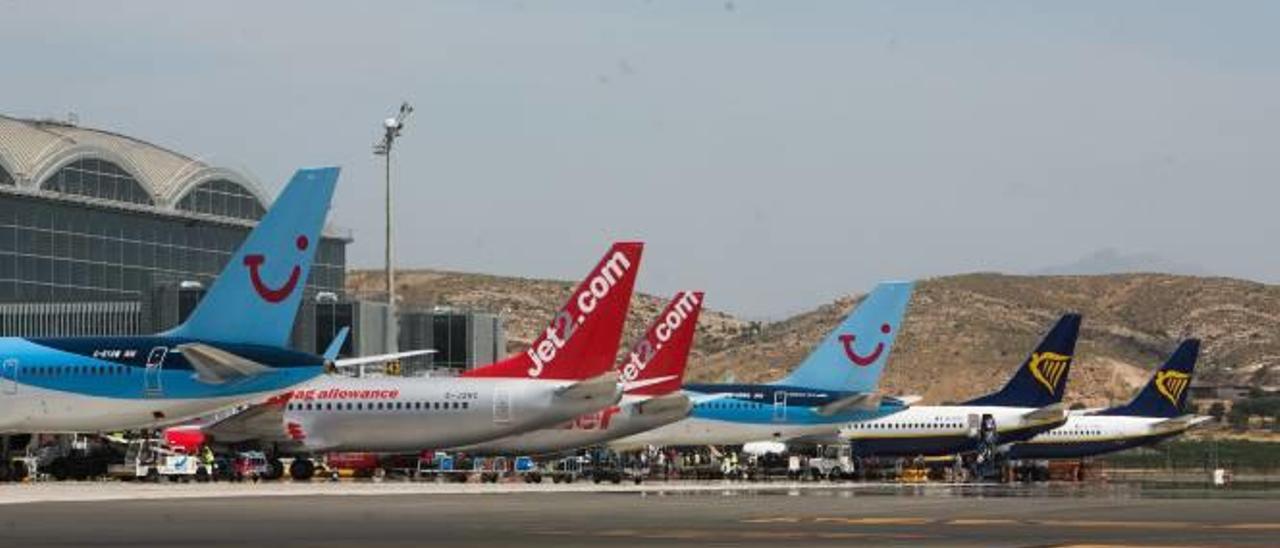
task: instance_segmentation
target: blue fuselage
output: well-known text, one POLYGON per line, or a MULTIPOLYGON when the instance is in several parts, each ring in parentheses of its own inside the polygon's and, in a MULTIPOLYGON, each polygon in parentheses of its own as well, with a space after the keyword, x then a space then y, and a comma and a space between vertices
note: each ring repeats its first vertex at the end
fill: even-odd
POLYGON ((282 392, 323 372, 324 360, 318 356, 272 347, 206 342, 180 338, 145 336, 98 338, 0 338, 0 432, 39 432, 94 431, 141 427, 201 414, 259 395, 282 392), (264 372, 212 383, 198 378, 196 370, 176 347, 197 341, 269 368, 264 372))

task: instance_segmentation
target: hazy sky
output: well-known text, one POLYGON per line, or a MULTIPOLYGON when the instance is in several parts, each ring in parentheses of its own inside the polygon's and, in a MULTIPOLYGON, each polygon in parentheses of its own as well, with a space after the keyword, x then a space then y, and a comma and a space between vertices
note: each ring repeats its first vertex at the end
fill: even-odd
POLYGON ((613 238, 648 241, 639 289, 664 294, 683 288, 705 289, 713 307, 772 318, 867 288, 876 281, 979 270, 1029 271, 1071 261, 1103 248, 1154 255, 1223 275, 1279 280, 1280 114, 1280 2, 847 2, 637 0, 625 2, 271 2, 0 2, 0 112, 23 116, 79 115, 83 124, 126 132, 252 174, 274 192, 299 165, 338 164, 345 167, 332 220, 355 231, 352 266, 381 266, 381 166, 370 152, 384 118, 405 98, 418 108, 400 143, 397 161, 400 265, 541 277, 579 278, 613 238))

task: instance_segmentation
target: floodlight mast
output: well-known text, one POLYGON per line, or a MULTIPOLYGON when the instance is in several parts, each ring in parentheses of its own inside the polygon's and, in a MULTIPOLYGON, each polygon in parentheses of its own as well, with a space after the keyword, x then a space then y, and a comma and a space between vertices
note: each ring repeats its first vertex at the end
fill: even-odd
POLYGON ((398 320, 394 279, 393 228, 393 197, 391 181, 391 165, 393 145, 404 129, 407 118, 413 111, 413 107, 407 102, 403 102, 396 117, 385 119, 383 124, 385 132, 382 140, 374 146, 374 154, 385 158, 385 205, 386 231, 385 254, 385 279, 388 306, 384 345, 386 353, 398 352, 398 320))

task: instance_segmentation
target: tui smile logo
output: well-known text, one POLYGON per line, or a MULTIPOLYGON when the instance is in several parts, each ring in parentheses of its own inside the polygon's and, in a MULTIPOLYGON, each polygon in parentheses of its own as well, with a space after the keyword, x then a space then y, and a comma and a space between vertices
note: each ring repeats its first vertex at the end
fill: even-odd
MULTIPOLYGON (((251 254, 244 257, 243 262, 248 269, 251 282, 257 294, 264 300, 270 303, 278 303, 284 300, 293 292, 301 277, 302 271, 300 265, 294 265, 286 282, 278 288, 273 288, 267 285, 262 279, 260 269, 267 259, 261 254, 251 254)), ((309 246, 309 239, 304 235, 299 235, 295 241, 295 247, 300 251, 305 251, 309 246)))
MULTIPOLYGON (((842 334, 838 337, 842 345, 847 358, 855 365, 861 367, 865 367, 869 366, 877 361, 883 352, 885 346, 883 342, 878 342, 872 352, 866 355, 860 355, 855 348, 856 335, 850 334, 842 334)), ((880 333, 888 335, 892 330, 889 324, 881 324, 880 333)))
POLYGON ((1182 372, 1169 370, 1171 371, 1157 371, 1155 382, 1156 390, 1167 399, 1175 408, 1178 404, 1178 400, 1189 384, 1190 380, 1190 376, 1182 372))
POLYGON ((1066 355, 1050 352, 1040 352, 1032 354, 1028 367, 1033 377, 1048 390, 1051 395, 1055 393, 1058 382, 1066 371, 1071 357, 1066 355))

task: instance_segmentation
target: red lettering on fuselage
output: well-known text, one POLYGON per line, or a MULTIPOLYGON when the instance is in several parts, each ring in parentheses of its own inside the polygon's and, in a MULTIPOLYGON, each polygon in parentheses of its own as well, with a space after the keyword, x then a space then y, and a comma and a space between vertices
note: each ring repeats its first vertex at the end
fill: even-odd
POLYGON ((612 416, 620 412, 620 407, 616 406, 611 406, 600 411, 583 415, 578 417, 566 425, 566 429, 573 430, 584 430, 588 431, 597 430, 607 430, 611 421, 612 416))

